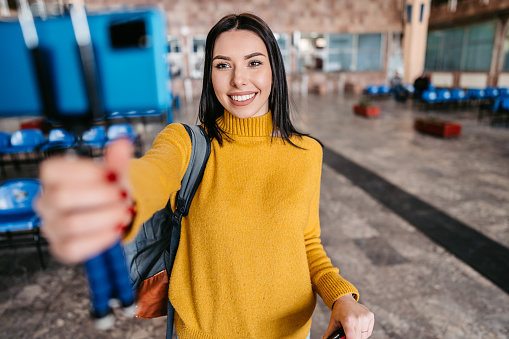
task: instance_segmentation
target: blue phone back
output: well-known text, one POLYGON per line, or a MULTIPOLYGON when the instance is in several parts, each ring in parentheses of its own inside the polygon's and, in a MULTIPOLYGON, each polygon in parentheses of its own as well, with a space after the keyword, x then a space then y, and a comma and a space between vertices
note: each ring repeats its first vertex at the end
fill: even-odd
MULTIPOLYGON (((168 81, 166 27, 163 13, 154 9, 89 14, 88 19, 98 72, 101 93, 105 112, 126 111, 162 110, 167 108, 170 95, 168 88, 168 81), (112 45, 110 27, 123 23, 140 21, 144 23, 147 38, 141 46, 116 47, 112 45)), ((41 49, 45 51, 48 58, 46 65, 52 78, 57 110, 64 115, 76 115, 85 114, 89 109, 85 82, 79 52, 70 17, 64 16, 44 20, 34 19, 41 49)), ((42 104, 32 57, 24 42, 19 21, 4 22, 0 23, 0 116, 35 115, 42 115, 42 104)))

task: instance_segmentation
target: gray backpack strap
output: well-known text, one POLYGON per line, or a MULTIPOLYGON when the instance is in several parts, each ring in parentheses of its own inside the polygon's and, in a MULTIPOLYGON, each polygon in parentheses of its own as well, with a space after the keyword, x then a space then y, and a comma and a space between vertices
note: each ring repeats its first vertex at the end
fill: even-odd
MULTIPOLYGON (((181 219, 188 214, 191 202, 202 179, 211 148, 210 140, 203 127, 198 125, 194 125, 190 126, 183 124, 187 131, 191 139, 192 149, 188 167, 183 177, 180 190, 177 195, 176 209, 172 214, 172 233, 170 246, 165 254, 166 269, 168 274, 168 278, 170 278, 180 238, 181 226, 181 219)), ((174 316, 174 308, 168 299, 167 322, 167 328, 166 339, 172 339, 174 316)), ((171 210, 170 201, 166 206, 171 210)))

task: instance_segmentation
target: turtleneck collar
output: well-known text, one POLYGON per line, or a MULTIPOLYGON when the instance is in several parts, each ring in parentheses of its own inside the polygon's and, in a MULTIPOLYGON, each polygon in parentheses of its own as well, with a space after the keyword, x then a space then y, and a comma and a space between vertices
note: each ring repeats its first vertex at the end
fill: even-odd
POLYGON ((234 116, 224 109, 224 114, 217 120, 218 126, 230 136, 246 136, 251 137, 270 136, 273 131, 272 115, 270 109, 267 114, 257 117, 241 119, 234 116))

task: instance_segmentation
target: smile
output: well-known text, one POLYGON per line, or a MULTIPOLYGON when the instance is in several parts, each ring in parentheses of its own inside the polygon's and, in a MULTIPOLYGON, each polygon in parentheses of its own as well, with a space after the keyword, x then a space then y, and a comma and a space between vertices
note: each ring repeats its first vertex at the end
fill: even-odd
POLYGON ((237 96, 236 95, 232 95, 229 97, 235 101, 242 102, 248 100, 252 98, 257 94, 255 93, 251 93, 253 94, 237 96))

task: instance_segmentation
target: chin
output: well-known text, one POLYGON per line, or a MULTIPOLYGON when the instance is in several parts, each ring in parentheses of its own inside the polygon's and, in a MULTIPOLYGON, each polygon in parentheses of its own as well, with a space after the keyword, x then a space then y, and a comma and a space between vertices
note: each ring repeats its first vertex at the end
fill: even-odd
POLYGON ((259 117, 264 115, 267 113, 257 115, 257 112, 233 112, 229 111, 230 113, 231 114, 236 117, 241 119, 245 119, 255 117, 259 117))
POLYGON ((245 113, 246 112, 241 113, 233 111, 229 111, 229 113, 236 117, 240 119, 244 119, 252 117, 255 114, 245 113))

